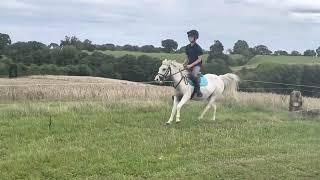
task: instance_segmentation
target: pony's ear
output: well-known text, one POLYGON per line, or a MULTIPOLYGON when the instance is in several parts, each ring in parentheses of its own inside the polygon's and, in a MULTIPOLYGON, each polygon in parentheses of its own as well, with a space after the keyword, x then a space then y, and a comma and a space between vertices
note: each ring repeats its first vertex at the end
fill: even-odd
POLYGON ((169 61, 166 59, 164 59, 162 63, 163 64, 164 64, 169 61))

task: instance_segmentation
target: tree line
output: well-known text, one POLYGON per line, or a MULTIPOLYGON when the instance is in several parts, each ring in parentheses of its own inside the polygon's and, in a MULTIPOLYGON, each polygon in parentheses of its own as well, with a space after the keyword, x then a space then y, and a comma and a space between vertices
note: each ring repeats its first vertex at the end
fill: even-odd
POLYGON ((61 47, 68 45, 72 45, 76 47, 77 49, 82 50, 86 50, 92 52, 96 50, 104 51, 108 50, 113 51, 138 51, 148 53, 157 53, 164 52, 168 53, 175 52, 179 52, 177 49, 179 44, 175 41, 171 39, 166 39, 162 41, 161 40, 162 47, 156 47, 152 45, 146 45, 140 46, 127 44, 122 46, 117 45, 110 43, 100 45, 98 44, 92 44, 92 41, 85 39, 83 42, 79 40, 76 36, 71 36, 73 37, 66 36, 64 40, 63 41, 62 39, 60 44, 55 43, 51 43, 48 47, 50 48, 54 48, 61 47))
POLYGON ((227 51, 231 54, 240 54, 245 56, 250 57, 257 55, 266 55, 285 56, 320 56, 320 48, 319 46, 316 50, 312 50, 310 49, 306 50, 302 53, 296 50, 291 51, 293 52, 288 53, 288 52, 283 50, 279 50, 272 52, 267 46, 263 45, 258 45, 254 47, 249 47, 248 43, 246 41, 242 40, 238 40, 235 44, 232 50, 230 49, 227 51))
MULTIPOLYGON (((135 81, 152 81, 161 64, 161 60, 144 55, 138 57, 130 55, 126 55, 121 57, 115 57, 96 50, 121 50, 132 51, 155 52, 168 52, 173 53, 180 52, 184 52, 184 46, 178 50, 178 43, 170 39, 162 41, 162 47, 155 47, 150 45, 139 47, 128 45, 122 46, 118 46, 111 44, 95 45, 89 40, 80 41, 76 36, 70 37, 66 36, 59 44, 53 43, 47 45, 40 42, 33 41, 12 43, 9 35, 4 34, 0 34, 0 75, 14 77, 18 75, 35 75, 40 74, 63 75, 90 76, 94 76, 135 81)), ((203 66, 203 73, 223 74, 231 72, 230 66, 238 66, 245 65, 253 57, 257 55, 271 55, 314 56, 320 53, 320 47, 316 50, 307 50, 302 54, 297 51, 292 51, 291 54, 281 50, 273 52, 263 45, 259 45, 251 48, 246 41, 242 40, 237 41, 232 49, 225 50, 224 45, 217 39, 206 53, 209 55, 203 66)), ((316 85, 320 83, 314 78, 320 76, 320 66, 314 65, 312 67, 301 65, 276 65, 272 66, 262 65, 255 69, 243 69, 238 73, 242 79, 261 80, 297 84, 316 85)), ((261 87, 261 84, 257 84, 241 83, 241 87, 245 88, 252 87, 261 87)), ((275 88, 284 87, 279 85, 263 85, 262 87, 267 89, 271 87, 275 88)), ((316 95, 310 92, 315 90, 310 89, 304 89, 306 95, 316 95)), ((280 89, 275 92, 288 93, 280 89)))
POLYGON ((33 41, 25 42, 18 42, 11 44, 10 36, 3 36, 2 34, 0 54, 0 75, 8 75, 12 77, 28 75, 36 75, 40 74, 61 75, 90 76, 95 76, 134 81, 148 81, 153 80, 154 76, 153 76, 157 71, 161 63, 161 59, 154 58, 144 55, 138 57, 130 55, 126 55, 121 57, 116 57, 97 51, 90 53, 88 53, 82 50, 90 50, 89 41, 80 42, 76 37, 63 39, 60 45, 52 44, 48 46, 40 42, 33 41))

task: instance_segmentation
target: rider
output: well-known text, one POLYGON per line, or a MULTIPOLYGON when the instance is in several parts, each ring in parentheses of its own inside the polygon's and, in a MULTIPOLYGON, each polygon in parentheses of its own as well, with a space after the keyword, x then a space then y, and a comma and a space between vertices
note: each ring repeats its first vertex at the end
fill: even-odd
POLYGON ((202 63, 202 59, 203 51, 202 49, 196 42, 199 37, 199 34, 197 30, 192 30, 188 32, 187 31, 189 42, 190 40, 190 44, 186 46, 186 53, 187 57, 184 63, 184 64, 189 71, 189 77, 193 83, 195 88, 195 92, 198 97, 202 97, 202 93, 200 91, 200 71, 202 63))

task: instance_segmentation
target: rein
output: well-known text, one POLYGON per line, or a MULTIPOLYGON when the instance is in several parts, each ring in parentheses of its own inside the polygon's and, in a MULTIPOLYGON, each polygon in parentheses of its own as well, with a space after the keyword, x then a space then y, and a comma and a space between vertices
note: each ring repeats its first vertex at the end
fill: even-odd
POLYGON ((176 89, 180 84, 182 81, 183 80, 184 80, 186 85, 188 85, 187 77, 186 77, 187 75, 184 76, 182 73, 182 71, 185 71, 186 69, 187 68, 183 68, 181 71, 179 68, 179 71, 173 74, 172 73, 171 68, 169 65, 165 73, 166 74, 162 74, 158 73, 159 77, 160 77, 164 80, 165 80, 179 73, 181 74, 181 78, 179 82, 178 82, 175 86, 173 82, 173 87, 176 89))

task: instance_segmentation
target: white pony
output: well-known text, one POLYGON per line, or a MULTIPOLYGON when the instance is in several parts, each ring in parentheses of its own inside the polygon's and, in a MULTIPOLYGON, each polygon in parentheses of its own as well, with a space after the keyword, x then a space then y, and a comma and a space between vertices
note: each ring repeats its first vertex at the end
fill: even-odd
POLYGON ((175 61, 169 60, 164 60, 160 68, 159 69, 158 74, 155 78, 155 81, 161 82, 167 79, 172 79, 174 83, 173 85, 175 89, 175 94, 173 97, 173 106, 170 118, 166 124, 170 125, 176 114, 176 122, 179 123, 180 121, 180 111, 183 105, 192 98, 191 100, 201 101, 208 100, 208 103, 201 115, 197 119, 202 119, 208 110, 212 107, 214 108, 214 114, 212 120, 214 121, 216 117, 216 108, 215 100, 220 96, 227 92, 234 97, 236 97, 237 90, 240 79, 237 75, 228 73, 224 75, 219 76, 212 74, 207 74, 203 76, 207 81, 205 86, 201 87, 202 97, 197 97, 196 95, 192 99, 193 90, 194 92, 194 87, 189 83, 188 78, 188 73, 185 69, 183 65, 175 61))

